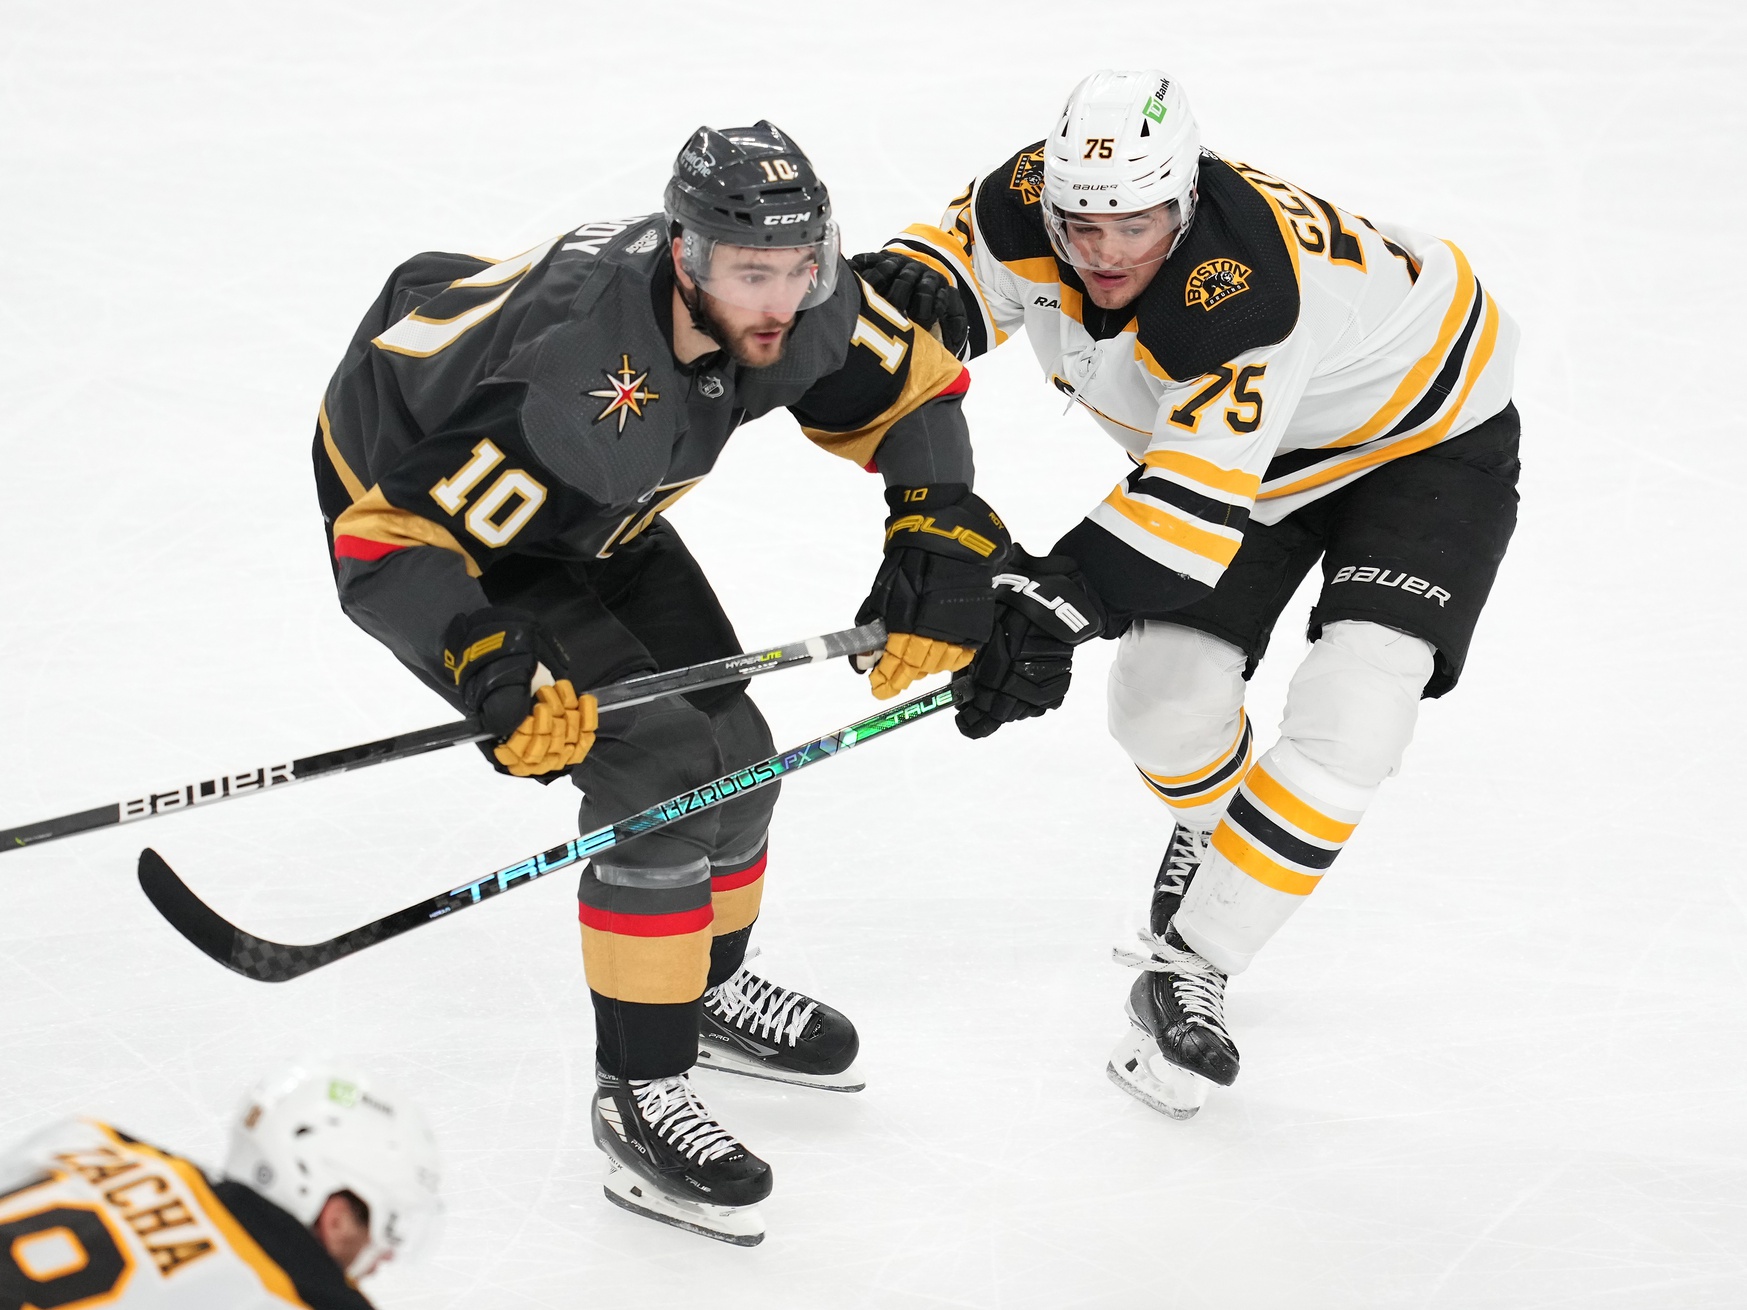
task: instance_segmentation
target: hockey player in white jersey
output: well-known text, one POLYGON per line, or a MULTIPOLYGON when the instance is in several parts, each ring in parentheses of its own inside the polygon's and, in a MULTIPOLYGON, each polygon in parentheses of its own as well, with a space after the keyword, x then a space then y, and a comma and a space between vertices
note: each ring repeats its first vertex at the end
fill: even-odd
POLYGON ((72 1119, 42 1130, 0 1155, 0 1307, 117 1306, 129 1310, 367 1310, 371 1304, 354 1285, 388 1258, 405 1258, 427 1241, 440 1214, 436 1149, 420 1112, 368 1077, 351 1070, 293 1066, 257 1085, 239 1107, 222 1178, 210 1179, 198 1165, 94 1120, 72 1119))
POLYGON ((1095 73, 1076 88, 1048 134, 966 188, 938 225, 917 225, 854 264, 895 305, 967 357, 992 349, 1023 328, 1051 385, 1087 411, 1132 461, 1129 475, 1042 559, 1017 551, 997 585, 1003 605, 995 636, 974 661, 977 695, 958 722, 973 738, 1058 705, 1067 691, 1072 645, 1099 635, 1121 638, 1109 685, 1109 728, 1175 821, 1140 948, 1118 956, 1143 971, 1129 992, 1130 1031, 1111 1056, 1110 1077, 1152 1107, 1184 1119, 1239 1072, 1239 1057, 1222 1010, 1227 976, 1242 971, 1324 876, 1408 745, 1420 700, 1452 689, 1516 520, 1519 422, 1510 398, 1516 330, 1450 241, 1357 216, 1264 171, 1205 151, 1182 88, 1157 70, 1095 73), (1276 744, 1255 761, 1243 692, 1285 604, 1319 558, 1324 580, 1276 744))

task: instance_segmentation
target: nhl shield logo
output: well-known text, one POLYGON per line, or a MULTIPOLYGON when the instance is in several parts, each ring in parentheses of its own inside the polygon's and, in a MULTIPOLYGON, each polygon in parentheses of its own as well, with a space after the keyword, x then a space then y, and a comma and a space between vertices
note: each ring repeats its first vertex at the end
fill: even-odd
POLYGON ((1009 185, 1011 190, 1019 194, 1024 204, 1028 206, 1038 204, 1043 194, 1044 178, 1044 149, 1040 147, 1020 155, 1016 161, 1009 185))
POLYGON ((1194 269, 1188 277, 1185 290, 1185 304, 1190 307, 1198 305, 1207 311, 1248 289, 1248 278, 1253 270, 1234 259, 1222 258, 1205 261, 1194 269))

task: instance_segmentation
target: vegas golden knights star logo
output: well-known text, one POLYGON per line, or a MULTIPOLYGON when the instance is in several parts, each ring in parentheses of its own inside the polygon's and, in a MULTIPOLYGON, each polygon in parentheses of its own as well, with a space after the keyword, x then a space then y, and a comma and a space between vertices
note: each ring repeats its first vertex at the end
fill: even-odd
POLYGON ((647 372, 636 373, 629 361, 628 354, 621 354, 622 365, 618 373, 606 372, 607 389, 598 389, 587 392, 587 396, 604 399, 609 402, 593 422, 598 423, 617 414, 617 431, 622 434, 629 416, 643 417, 643 405, 654 402, 660 398, 660 393, 644 388, 647 372))
POLYGON ((1185 291, 1185 306, 1199 305, 1207 311, 1248 289, 1248 278, 1253 270, 1234 259, 1222 258, 1203 262, 1192 271, 1187 280, 1185 291))
POLYGON ((1015 164, 1009 185, 1011 190, 1020 194, 1025 205, 1038 204, 1042 196, 1044 183, 1044 149, 1040 147, 1020 155, 1015 164))

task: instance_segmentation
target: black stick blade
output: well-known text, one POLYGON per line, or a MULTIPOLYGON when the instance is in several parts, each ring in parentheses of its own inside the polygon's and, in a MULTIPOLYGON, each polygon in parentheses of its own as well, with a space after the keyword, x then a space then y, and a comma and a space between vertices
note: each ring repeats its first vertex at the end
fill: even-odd
POLYGON ((281 982, 301 975, 335 957, 324 958, 320 947, 287 945, 260 939, 233 926, 200 900, 154 850, 147 848, 140 853, 137 878, 146 896, 166 921, 188 941, 222 966, 256 981, 281 982))

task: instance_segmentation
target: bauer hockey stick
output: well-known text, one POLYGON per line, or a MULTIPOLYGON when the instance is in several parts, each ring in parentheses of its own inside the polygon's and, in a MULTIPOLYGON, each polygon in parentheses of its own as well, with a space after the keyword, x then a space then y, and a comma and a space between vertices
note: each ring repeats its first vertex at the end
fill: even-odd
POLYGON ((284 944, 260 938, 232 925, 200 900, 152 848, 141 851, 137 878, 148 899, 177 932, 218 963, 246 977, 263 982, 284 982, 398 935, 578 863, 592 855, 773 782, 836 754, 970 699, 970 678, 962 675, 949 686, 918 697, 781 754, 773 756, 498 871, 323 942, 308 944, 284 944))
MULTIPOLYGON (((474 719, 465 720, 237 773, 214 777, 97 808, 0 831, 0 851, 12 850, 64 837, 258 793, 294 783, 412 757, 458 744, 480 741, 489 736, 474 719)), ((601 712, 641 704, 665 695, 710 689, 781 669, 881 650, 888 636, 882 624, 877 621, 863 626, 669 671, 642 675, 590 690, 601 712)))

